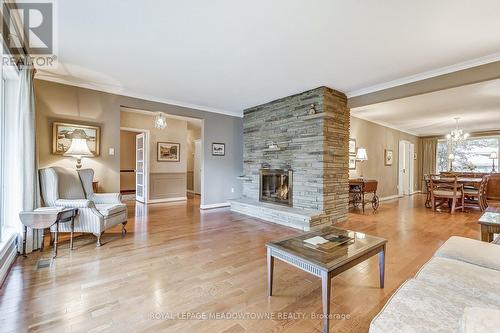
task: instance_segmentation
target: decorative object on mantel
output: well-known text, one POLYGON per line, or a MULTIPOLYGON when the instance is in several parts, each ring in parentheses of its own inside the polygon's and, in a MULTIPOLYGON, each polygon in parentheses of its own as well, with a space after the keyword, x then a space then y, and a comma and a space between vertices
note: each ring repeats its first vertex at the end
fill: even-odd
POLYGON ((154 120, 154 127, 158 129, 165 129, 167 126, 167 118, 165 114, 161 112, 159 112, 155 115, 154 120))
POLYGON ((498 159, 498 154, 496 152, 492 152, 494 153, 491 153, 489 159, 493 160, 492 161, 492 173, 495 173, 496 172, 495 165, 495 159, 498 159))
POLYGON ((281 149, 275 142, 271 142, 268 147, 268 148, 263 151, 280 151, 281 149))
POLYGON ((160 162, 180 162, 180 143, 162 142, 157 142, 157 161, 160 162))
POLYGON ((315 105, 313 104, 311 104, 311 108, 309 110, 308 114, 311 115, 315 115, 317 112, 315 108, 315 105))
POLYGON ((392 166, 393 164, 393 151, 389 149, 385 149, 384 152, 384 158, 385 162, 384 165, 387 166, 392 166))
POLYGON ((356 139, 352 138, 350 138, 349 141, 349 155, 356 155, 356 139))
POLYGON ((241 176, 237 176, 236 179, 238 180, 249 181, 254 180, 250 177, 245 175, 239 175, 241 176))
POLYGON ((212 155, 215 156, 225 156, 225 143, 212 143, 212 155))
POLYGON ((76 158, 77 162, 76 163, 76 168, 79 169, 82 167, 81 161, 83 157, 93 157, 94 155, 90 150, 87 144, 87 136, 82 129, 74 129, 71 140, 71 144, 69 148, 62 156, 70 156, 76 158))
POLYGON ((84 135, 86 139, 88 148, 94 156, 99 156, 100 152, 100 127, 96 126, 92 126, 76 124, 57 122, 53 122, 53 136, 52 140, 53 144, 53 148, 52 153, 54 154, 63 155, 69 148, 72 142, 72 138, 73 134, 76 130, 80 130, 80 135, 84 135))
POLYGON ((363 177, 363 162, 367 160, 368 160, 367 152, 365 148, 359 147, 361 148, 358 148, 356 156, 356 160, 361 162, 360 178, 362 179, 363 177))

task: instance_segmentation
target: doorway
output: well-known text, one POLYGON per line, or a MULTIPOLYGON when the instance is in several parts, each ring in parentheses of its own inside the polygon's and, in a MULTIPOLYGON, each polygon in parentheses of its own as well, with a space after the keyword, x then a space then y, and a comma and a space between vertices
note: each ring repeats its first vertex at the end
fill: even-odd
POLYGON ((200 195, 201 195, 201 176, 202 172, 201 165, 202 159, 201 155, 202 151, 201 139, 197 139, 194 143, 195 143, 194 156, 194 162, 193 181, 194 187, 193 189, 195 194, 200 195))
POLYGON ((149 162, 149 130, 130 128, 120 127, 120 192, 125 201, 135 200, 144 203, 148 201, 149 186, 148 178, 149 162))
POLYGON ((414 191, 414 153, 415 151, 414 144, 410 142, 402 139, 399 143, 399 168, 398 191, 399 196, 413 195, 414 191))

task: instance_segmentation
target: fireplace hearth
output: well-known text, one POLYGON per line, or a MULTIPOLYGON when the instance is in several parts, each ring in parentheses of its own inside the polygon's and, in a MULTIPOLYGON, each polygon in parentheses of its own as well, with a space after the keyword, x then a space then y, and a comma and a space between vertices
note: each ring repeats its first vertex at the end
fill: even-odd
POLYGON ((293 189, 292 170, 276 169, 260 169, 260 179, 259 200, 263 202, 268 202, 283 205, 292 206, 293 204, 292 197, 293 189))

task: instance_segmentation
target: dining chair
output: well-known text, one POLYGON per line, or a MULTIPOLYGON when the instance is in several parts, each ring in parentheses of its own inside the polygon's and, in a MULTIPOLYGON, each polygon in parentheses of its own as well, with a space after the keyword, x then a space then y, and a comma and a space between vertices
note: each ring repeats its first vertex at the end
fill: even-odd
POLYGON ((426 192, 426 196, 425 207, 427 208, 431 208, 431 193, 430 180, 431 176, 430 174, 426 174, 425 176, 424 174, 424 180, 426 192))
POLYGON ((465 186, 464 191, 465 203, 479 207, 481 211, 484 211, 488 206, 486 198, 487 188, 490 177, 491 176, 487 175, 482 177, 482 180, 480 184, 475 186, 465 186))
POLYGON ((435 176, 430 176, 431 198, 431 205, 434 211, 436 211, 436 208, 444 204, 444 203, 448 203, 450 207, 450 212, 454 213, 456 209, 461 209, 462 213, 464 210, 464 198, 465 200, 463 184, 458 184, 456 176, 452 177, 455 181, 447 183, 439 181, 435 176))

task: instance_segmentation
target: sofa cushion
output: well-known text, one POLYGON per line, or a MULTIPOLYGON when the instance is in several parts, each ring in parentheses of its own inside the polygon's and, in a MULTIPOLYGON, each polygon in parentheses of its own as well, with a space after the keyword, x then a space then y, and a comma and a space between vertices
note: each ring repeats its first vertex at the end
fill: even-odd
POLYGON ((492 307, 487 301, 480 300, 479 298, 472 298, 448 289, 415 279, 410 279, 403 284, 387 303, 384 308, 373 320, 370 326, 370 333, 398 333, 403 332, 407 333, 418 332, 455 332, 459 329, 463 312, 466 307, 492 307))
POLYGON ((500 270, 500 246, 496 244, 492 244, 472 239, 462 237, 452 236, 439 248, 435 254, 436 257, 442 257, 459 260, 465 262, 484 267, 497 270, 500 270))
POLYGON ((452 259, 437 257, 433 257, 429 262, 422 267, 415 277, 416 279, 433 285, 437 287, 442 287, 467 296, 486 300, 491 304, 496 304, 500 309, 500 271, 494 270, 452 259))
POLYGON ((121 213, 126 211, 126 205, 124 204, 96 204, 96 209, 105 217, 106 217, 117 214, 117 213, 121 213))
POLYGON ((459 332, 462 333, 489 333, 500 332, 500 309, 485 308, 473 307, 469 307, 464 310, 462 318, 461 326, 459 332))

